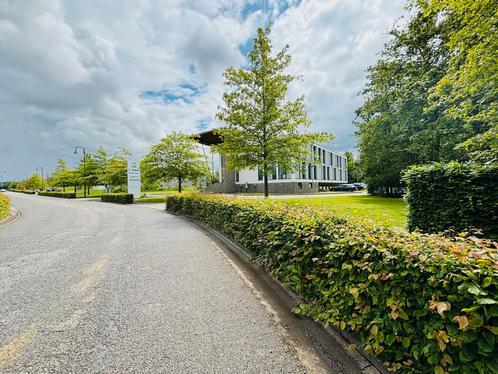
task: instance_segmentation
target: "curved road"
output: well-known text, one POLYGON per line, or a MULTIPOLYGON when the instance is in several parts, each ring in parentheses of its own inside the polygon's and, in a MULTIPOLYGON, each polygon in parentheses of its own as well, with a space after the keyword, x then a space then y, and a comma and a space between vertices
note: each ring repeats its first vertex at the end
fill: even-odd
POLYGON ((165 373, 287 373, 324 372, 316 358, 306 359, 306 348, 298 348, 275 317, 270 305, 257 292, 229 258, 199 229, 179 218, 161 211, 159 207, 139 205, 128 206, 84 200, 68 200, 9 193, 13 203, 23 214, 17 221, 0 227, 0 373, 47 373, 59 372, 91 373, 142 372, 165 373))

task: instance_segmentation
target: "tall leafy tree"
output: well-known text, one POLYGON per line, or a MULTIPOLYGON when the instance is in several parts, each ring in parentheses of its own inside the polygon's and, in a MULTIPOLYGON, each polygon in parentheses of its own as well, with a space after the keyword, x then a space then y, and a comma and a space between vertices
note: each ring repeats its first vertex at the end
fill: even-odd
POLYGON ((160 143, 152 146, 149 152, 142 161, 143 173, 146 180, 157 180, 167 182, 173 179, 177 179, 178 183, 178 191, 182 193, 182 186, 185 181, 197 182, 200 178, 209 176, 210 172, 204 156, 199 152, 197 143, 194 137, 188 135, 180 132, 173 132, 173 133, 161 139, 160 143))
POLYGON ((308 146, 315 142, 332 140, 329 134, 300 131, 311 124, 305 109, 304 96, 292 101, 286 100, 288 85, 298 78, 284 72, 291 62, 291 57, 287 52, 288 46, 273 56, 270 35, 270 26, 265 29, 258 28, 252 51, 248 55, 248 69, 228 68, 224 74, 225 84, 230 90, 223 95, 225 105, 218 111, 217 118, 227 125, 217 130, 223 142, 214 149, 227 157, 227 167, 232 168, 258 168, 262 171, 264 182, 264 194, 268 197, 268 174, 277 164, 292 172, 303 160, 303 155, 309 154, 308 146))
POLYGON ((357 182, 361 182, 362 180, 362 175, 360 165, 358 159, 354 157, 353 153, 349 151, 347 151, 344 155, 346 156, 347 160, 348 178, 348 182, 352 183, 357 182))
POLYGON ((127 159, 131 154, 127 149, 121 148, 110 157, 107 158, 99 173, 99 178, 101 183, 107 186, 119 186, 127 184, 127 159))

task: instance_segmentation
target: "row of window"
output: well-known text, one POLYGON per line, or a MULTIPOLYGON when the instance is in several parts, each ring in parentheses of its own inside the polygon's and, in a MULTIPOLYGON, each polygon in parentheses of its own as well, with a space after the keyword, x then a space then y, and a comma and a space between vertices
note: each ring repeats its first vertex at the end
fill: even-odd
MULTIPOLYGON (((299 179, 324 180, 347 180, 347 171, 342 169, 337 168, 328 166, 322 166, 321 175, 318 174, 318 166, 309 164, 303 164, 303 167, 299 173, 299 179)), ((278 166, 269 170, 268 179, 271 180, 284 180, 293 178, 291 173, 289 173, 284 167, 278 166)), ((264 179, 263 172, 262 170, 258 168, 258 180, 261 181, 264 179)), ((239 171, 235 169, 235 177, 236 183, 240 181, 239 171)))
POLYGON ((346 158, 342 156, 333 153, 322 148, 313 145, 311 150, 313 154, 317 157, 322 164, 328 164, 328 165, 337 167, 342 168, 346 166, 346 158))

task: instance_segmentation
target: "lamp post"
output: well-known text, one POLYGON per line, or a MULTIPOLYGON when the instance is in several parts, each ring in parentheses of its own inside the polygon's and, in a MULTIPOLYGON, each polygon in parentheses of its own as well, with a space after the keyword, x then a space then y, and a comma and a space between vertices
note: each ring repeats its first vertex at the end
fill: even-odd
POLYGON ((43 192, 44 186, 44 171, 43 167, 40 166, 36 168, 36 170, 40 169, 41 173, 41 189, 43 192))
POLYGON ((86 163, 86 151, 85 147, 80 146, 76 146, 74 150, 74 154, 77 154, 79 148, 82 152, 83 156, 83 177, 84 197, 86 197, 87 196, 85 179, 86 175, 85 165, 86 163))
POLYGON ((0 170, 0 187, 3 187, 3 175, 6 174, 6 171, 0 170))

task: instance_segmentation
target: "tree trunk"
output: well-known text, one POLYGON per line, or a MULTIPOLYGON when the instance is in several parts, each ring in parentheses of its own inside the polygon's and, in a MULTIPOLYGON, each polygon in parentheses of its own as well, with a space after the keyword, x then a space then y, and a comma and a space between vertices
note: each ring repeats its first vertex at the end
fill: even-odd
POLYGON ((182 178, 180 175, 178 178, 178 192, 181 193, 182 191, 182 178))
POLYGON ((264 176, 264 196, 265 198, 268 197, 269 193, 268 192, 268 173, 269 172, 265 171, 264 176))

